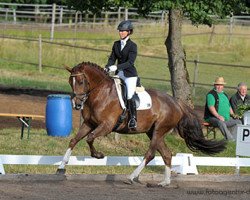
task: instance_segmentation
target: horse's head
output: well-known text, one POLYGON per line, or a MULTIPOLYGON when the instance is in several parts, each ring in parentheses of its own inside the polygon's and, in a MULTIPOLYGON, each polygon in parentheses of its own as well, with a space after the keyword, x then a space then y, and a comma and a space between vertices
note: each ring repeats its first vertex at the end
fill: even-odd
POLYGON ((74 109, 79 110, 83 108, 83 105, 86 100, 87 100, 88 96, 89 89, 89 85, 87 81, 85 76, 84 71, 80 71, 79 68, 75 67, 73 68, 65 67, 67 71, 69 71, 70 72, 69 83, 72 89, 73 94, 72 94, 71 98, 72 102, 72 105, 74 109))

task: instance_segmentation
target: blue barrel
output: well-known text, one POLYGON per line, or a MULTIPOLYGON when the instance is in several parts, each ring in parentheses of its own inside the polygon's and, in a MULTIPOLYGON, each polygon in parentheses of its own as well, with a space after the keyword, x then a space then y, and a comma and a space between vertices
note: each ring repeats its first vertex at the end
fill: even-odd
POLYGON ((72 129, 72 111, 71 100, 69 95, 54 94, 52 95, 48 95, 47 97, 46 112, 46 126, 47 134, 50 136, 66 137, 69 136, 72 129))

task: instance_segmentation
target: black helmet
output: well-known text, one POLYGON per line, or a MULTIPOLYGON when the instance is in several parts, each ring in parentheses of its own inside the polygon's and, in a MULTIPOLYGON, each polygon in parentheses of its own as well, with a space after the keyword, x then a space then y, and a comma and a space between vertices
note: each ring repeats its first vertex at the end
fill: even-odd
POLYGON ((117 30, 122 31, 130 31, 130 34, 132 34, 133 30, 133 26, 131 22, 132 21, 126 20, 124 21, 123 21, 118 25, 117 30))

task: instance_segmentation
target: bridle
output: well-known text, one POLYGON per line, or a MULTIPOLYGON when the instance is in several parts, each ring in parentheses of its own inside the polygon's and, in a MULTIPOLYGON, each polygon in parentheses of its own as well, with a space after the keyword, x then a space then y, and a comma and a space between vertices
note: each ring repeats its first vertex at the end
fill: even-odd
MULTIPOLYGON (((74 74, 71 74, 70 77, 74 77, 73 78, 72 82, 73 81, 72 85, 73 91, 72 100, 74 97, 80 100, 81 104, 82 104, 88 99, 89 93, 88 91, 89 89, 87 89, 87 92, 79 93, 80 94, 76 93, 75 92, 75 84, 76 82, 75 77, 79 76, 83 76, 84 77, 84 81, 86 81, 86 78, 84 73, 78 73, 74 74)), ((89 85, 89 83, 87 84, 89 85)), ((89 86, 87 87, 89 88, 89 86)))
MULTIPOLYGON (((101 80, 95 87, 90 89, 89 84, 89 82, 88 82, 84 73, 85 72, 80 72, 82 73, 71 74, 70 77, 73 77, 73 91, 72 100, 74 97, 77 98, 81 103, 81 107, 82 107, 84 103, 85 103, 89 96, 91 92, 97 88, 98 88, 98 87, 106 78, 106 77, 101 80), (75 93, 75 77, 77 77, 78 76, 83 76, 84 81, 86 81, 88 86, 87 90, 85 91, 87 92, 79 93, 80 94, 75 93)), ((85 83, 84 85, 86 85, 85 83)), ((74 105, 74 102, 73 103, 74 105)))

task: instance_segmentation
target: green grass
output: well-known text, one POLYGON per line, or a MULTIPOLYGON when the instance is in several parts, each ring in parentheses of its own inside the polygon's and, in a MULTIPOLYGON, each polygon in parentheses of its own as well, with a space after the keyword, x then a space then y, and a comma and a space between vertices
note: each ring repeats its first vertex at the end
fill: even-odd
MULTIPOLYGON (((4 129, 0 130, 1 137, 0 144, 0 150, 1 154, 24 155, 55 155, 62 156, 66 151, 70 139, 77 133, 74 129, 69 137, 52 137, 47 135, 46 130, 40 129, 31 129, 30 139, 26 139, 26 133, 23 140, 20 140, 20 130, 12 128, 13 129, 4 129)), ((95 141, 95 145, 98 150, 103 152, 107 156, 143 156, 147 150, 149 145, 149 140, 145 134, 133 135, 122 135, 118 143, 114 138, 114 133, 112 133, 106 137, 99 138, 95 141)), ((123 166, 111 166, 107 167, 103 166, 99 167, 87 166, 67 166, 67 174, 73 174, 82 173, 87 174, 91 173, 96 174, 127 174, 131 173, 135 167, 123 166)), ((57 168, 56 166, 43 166, 21 165, 4 165, 6 173, 45 173, 54 174, 57 168)), ((174 134, 168 134, 165 138, 166 143, 174 155, 177 153, 192 153, 196 156, 205 156, 207 155, 197 152, 191 152, 187 147, 183 139, 174 134)), ((232 174, 236 171, 234 167, 198 167, 199 173, 206 174, 232 174)), ((88 145, 84 139, 78 143, 73 151, 72 156, 90 156, 88 145)), ((235 157, 235 143, 229 142, 226 150, 215 156, 226 157, 235 157)), ((147 167, 143 171, 143 173, 163 173, 164 167, 162 166, 158 166, 156 167, 147 167)), ((250 170, 249 168, 241 168, 241 174, 249 174, 250 170)), ((217 133, 217 138, 222 139, 221 133, 217 133)), ((159 156, 158 152, 156 156, 159 156)))

